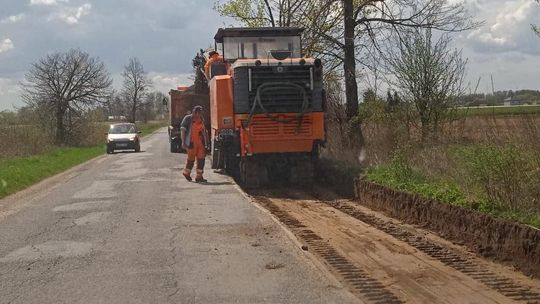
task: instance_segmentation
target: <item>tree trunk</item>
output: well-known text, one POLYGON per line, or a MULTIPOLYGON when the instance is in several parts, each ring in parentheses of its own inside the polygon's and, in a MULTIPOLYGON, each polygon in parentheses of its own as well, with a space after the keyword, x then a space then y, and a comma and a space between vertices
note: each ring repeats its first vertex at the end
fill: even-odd
POLYGON ((353 0, 343 0, 344 18, 344 32, 345 38, 344 45, 344 70, 345 84, 346 106, 346 114, 348 125, 350 147, 356 150, 361 150, 364 145, 364 139, 360 123, 359 121, 353 122, 352 119, 359 114, 358 113, 359 106, 358 101, 358 88, 356 80, 355 42, 355 30, 356 24, 353 13, 353 0))
POLYGON ((358 89, 356 79, 355 45, 355 26, 356 26, 353 14, 353 0, 343 0, 344 18, 344 30, 345 38, 344 45, 345 43, 344 52, 344 75, 345 79, 346 109, 347 119, 350 121, 354 116, 358 115, 358 89))
POLYGON ((55 141, 57 145, 61 145, 64 144, 65 138, 65 134, 64 117, 65 111, 61 105, 58 105, 58 107, 56 113, 56 128, 55 141))
POLYGON ((137 102, 137 100, 134 100, 133 102, 131 114, 131 121, 129 122, 134 123, 135 123, 136 119, 137 102))

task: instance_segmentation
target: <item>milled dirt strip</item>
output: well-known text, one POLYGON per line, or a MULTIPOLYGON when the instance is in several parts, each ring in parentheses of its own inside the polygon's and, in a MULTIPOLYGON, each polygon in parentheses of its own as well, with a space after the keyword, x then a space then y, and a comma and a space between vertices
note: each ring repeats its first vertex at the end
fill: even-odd
POLYGON ((253 193, 257 201, 268 209, 290 228, 308 246, 308 250, 323 261, 336 276, 363 300, 369 303, 540 303, 539 291, 540 283, 529 279, 504 267, 499 267, 456 249, 451 245, 426 238, 426 232, 418 231, 382 217, 378 217, 349 201, 320 200, 301 191, 283 190, 279 191, 253 193))

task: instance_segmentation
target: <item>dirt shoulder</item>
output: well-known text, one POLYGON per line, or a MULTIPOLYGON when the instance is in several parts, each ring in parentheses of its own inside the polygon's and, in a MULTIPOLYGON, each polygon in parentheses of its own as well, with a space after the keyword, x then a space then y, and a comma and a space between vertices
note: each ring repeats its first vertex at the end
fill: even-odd
POLYGON ((301 191, 287 190, 254 193, 255 199, 288 226, 315 257, 319 259, 346 285, 361 299, 369 303, 380 301, 387 303, 516 303, 534 301, 540 301, 540 283, 525 276, 507 267, 488 262, 458 246, 452 244, 427 231, 410 226, 358 205, 355 201, 341 200, 328 196, 324 199, 301 191))

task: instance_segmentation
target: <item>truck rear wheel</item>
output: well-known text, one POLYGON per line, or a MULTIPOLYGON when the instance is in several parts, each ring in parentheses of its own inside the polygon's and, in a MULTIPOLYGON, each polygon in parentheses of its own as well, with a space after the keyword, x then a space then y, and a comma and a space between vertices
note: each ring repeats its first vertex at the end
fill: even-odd
POLYGON ((177 146, 174 141, 171 141, 170 144, 170 152, 173 153, 177 153, 177 151, 178 153, 177 146))
POLYGON ((181 140, 180 140, 177 138, 173 139, 170 139, 170 149, 171 153, 178 153, 182 152, 181 144, 181 140))
POLYGON ((223 169, 224 167, 224 155, 222 149, 219 145, 219 142, 213 139, 212 144, 212 152, 211 156, 212 160, 211 167, 213 169, 223 169))

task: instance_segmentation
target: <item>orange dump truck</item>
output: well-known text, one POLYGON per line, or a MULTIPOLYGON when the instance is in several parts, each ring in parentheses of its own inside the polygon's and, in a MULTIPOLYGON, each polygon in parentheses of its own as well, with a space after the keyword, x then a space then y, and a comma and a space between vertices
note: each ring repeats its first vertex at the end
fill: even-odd
POLYGON ((169 117, 169 125, 168 129, 170 146, 170 151, 174 153, 183 152, 180 131, 180 125, 184 116, 190 113, 194 106, 199 105, 203 107, 204 111, 203 116, 204 114, 207 129, 211 128, 210 127, 209 95, 194 94, 190 88, 186 87, 178 87, 177 89, 173 89, 169 91, 170 99, 168 107, 169 117))
POLYGON ((209 70, 212 153, 212 167, 216 169, 224 169, 247 187, 258 187, 274 180, 309 185, 313 182, 314 163, 317 159, 319 148, 325 141, 325 102, 322 79, 322 63, 320 59, 302 57, 301 40, 302 29, 296 28, 220 28, 215 36, 216 49, 223 57, 223 61, 212 63, 209 70))

